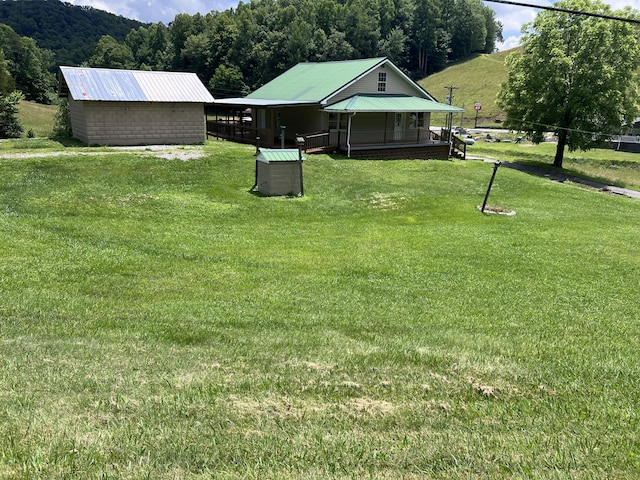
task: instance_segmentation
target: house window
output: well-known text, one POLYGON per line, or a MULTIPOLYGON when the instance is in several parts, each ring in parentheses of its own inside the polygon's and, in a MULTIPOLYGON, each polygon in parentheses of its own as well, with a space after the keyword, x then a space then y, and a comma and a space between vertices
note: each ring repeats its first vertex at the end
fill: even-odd
POLYGON ((329 130, 336 130, 340 128, 340 117, 338 113, 329 113, 329 130))
POLYGON ((377 87, 378 92, 386 92, 387 80, 387 73, 385 72, 379 72, 378 75, 378 89, 377 87))

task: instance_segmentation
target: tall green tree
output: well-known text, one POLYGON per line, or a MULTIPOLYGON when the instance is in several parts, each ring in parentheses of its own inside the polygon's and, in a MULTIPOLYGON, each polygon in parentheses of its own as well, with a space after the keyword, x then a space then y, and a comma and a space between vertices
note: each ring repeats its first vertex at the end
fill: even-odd
POLYGON ((5 95, 0 94, 0 138, 19 138, 23 132, 23 128, 18 119, 17 120, 18 105, 24 98, 23 93, 16 91, 5 95))
POLYGON ((413 62, 414 69, 418 70, 423 76, 430 72, 430 65, 432 58, 437 50, 438 38, 438 30, 441 25, 441 3, 437 0, 416 0, 416 6, 414 14, 412 27, 413 49, 413 62))
MULTIPOLYGON (((506 115, 505 126, 527 132, 535 143, 542 141, 545 132, 552 131, 559 137, 553 166, 562 167, 565 147, 570 151, 590 149, 609 139, 619 131, 623 122, 631 122, 640 108, 637 69, 640 65, 640 38, 637 25, 571 13, 552 11, 545 11, 538 14, 534 22, 523 27, 522 51, 511 54, 506 61, 509 69, 507 82, 502 85, 498 100, 506 115)), ((597 0, 566 0, 555 4, 563 9, 612 15, 610 7, 597 0)), ((638 11, 627 10, 615 12, 616 16, 640 18, 638 11)))
POLYGON ((53 93, 54 76, 49 71, 54 63, 53 52, 39 48, 32 38, 20 36, 8 26, 0 24, 0 45, 3 50, 6 68, 15 82, 15 89, 23 92, 27 99, 49 104, 53 93))
POLYGON ((130 47, 124 43, 121 43, 109 35, 105 35, 100 39, 92 56, 88 62, 89 66, 93 67, 123 69, 129 69, 134 67, 135 61, 130 47))
POLYGON ((380 41, 378 49, 380 55, 386 56, 388 58, 397 65, 401 65, 405 64, 406 59, 405 57, 408 37, 404 33, 400 27, 394 27, 389 33, 385 39, 380 41))
POLYGON ((249 93, 248 88, 244 82, 242 73, 238 67, 228 67, 225 65, 220 65, 216 70, 209 83, 209 87, 213 94, 214 98, 223 98, 243 96, 249 93))
POLYGON ((11 92, 15 90, 15 82, 12 77, 7 67, 7 63, 5 59, 3 50, 0 47, 0 95, 6 95, 11 92))
POLYGON ((54 63, 54 56, 51 51, 40 49, 32 38, 21 37, 21 54, 19 63, 15 75, 16 87, 25 94, 26 99, 35 101, 39 103, 47 104, 51 103, 51 99, 53 92, 54 76, 49 72, 50 68, 54 63))

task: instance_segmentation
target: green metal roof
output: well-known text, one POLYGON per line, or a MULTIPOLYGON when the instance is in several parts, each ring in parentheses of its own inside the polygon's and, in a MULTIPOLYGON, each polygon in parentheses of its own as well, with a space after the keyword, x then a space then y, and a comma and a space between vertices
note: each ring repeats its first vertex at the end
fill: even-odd
POLYGON ((432 101, 422 98, 405 95, 359 94, 324 108, 325 111, 334 112, 459 112, 464 111, 460 108, 432 101))
POLYGON ((298 64, 246 97, 248 99, 259 99, 285 101, 310 102, 317 103, 321 101, 378 65, 384 62, 387 58, 373 58, 360 60, 308 63, 302 63, 298 64))
MULTIPOLYGON (((292 162, 300 160, 300 152, 296 149, 273 149, 261 148, 257 157, 257 160, 265 163, 278 162, 292 162)), ((303 155, 301 160, 307 160, 303 155)))

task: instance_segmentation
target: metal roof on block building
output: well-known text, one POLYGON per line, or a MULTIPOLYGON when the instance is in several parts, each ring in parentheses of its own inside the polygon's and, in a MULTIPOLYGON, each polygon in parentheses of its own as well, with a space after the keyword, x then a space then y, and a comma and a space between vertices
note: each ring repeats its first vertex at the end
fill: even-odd
POLYGON ((60 88, 61 96, 70 95, 73 100, 112 101, 147 102, 200 103, 212 103, 214 99, 195 73, 104 69, 99 68, 67 67, 63 66, 60 70, 63 76, 60 88))

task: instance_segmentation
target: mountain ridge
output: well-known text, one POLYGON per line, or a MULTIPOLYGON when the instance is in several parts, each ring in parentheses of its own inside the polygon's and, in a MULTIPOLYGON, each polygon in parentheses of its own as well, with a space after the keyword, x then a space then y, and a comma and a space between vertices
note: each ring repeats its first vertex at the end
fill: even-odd
POLYGON ((104 35, 109 35, 120 41, 131 31, 147 24, 88 6, 79 6, 57 0, 1 0, 0 5, 0 23, 10 26, 18 35, 33 38, 41 48, 53 51, 58 65, 78 65, 90 56, 97 41, 104 35))

